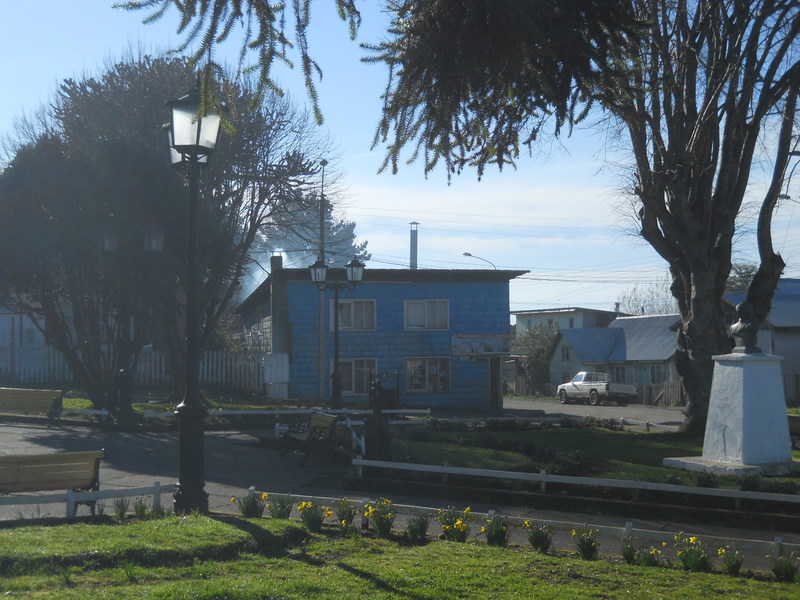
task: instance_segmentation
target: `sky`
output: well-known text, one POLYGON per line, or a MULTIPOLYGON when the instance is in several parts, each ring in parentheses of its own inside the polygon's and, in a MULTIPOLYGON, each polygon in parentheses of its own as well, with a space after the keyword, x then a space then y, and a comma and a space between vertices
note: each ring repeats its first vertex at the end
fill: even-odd
MULTIPOLYGON (((346 24, 337 19, 331 2, 313 2, 309 49, 322 68, 324 78, 316 84, 325 121, 321 130, 333 140, 336 156, 326 156, 329 168, 342 172, 338 188, 341 216, 355 222, 358 241, 366 240, 372 257, 366 268, 408 268, 411 222, 418 222, 418 268, 475 269, 517 269, 529 272, 510 283, 511 311, 572 307, 612 310, 622 294, 636 286, 661 285, 667 278, 666 264, 635 232, 633 223, 625 214, 626 201, 621 189, 627 157, 609 152, 600 127, 579 129, 570 137, 552 141, 532 156, 522 155, 516 169, 488 169, 480 182, 474 171, 466 171, 449 182, 443 170, 425 176, 422 163, 402 164, 399 173, 378 172, 384 155, 381 147, 371 148, 381 109, 380 97, 387 80, 383 66, 359 61, 364 54, 358 43, 379 42, 387 20, 378 0, 362 0, 363 20, 357 41, 350 41, 346 24)), ((132 48, 156 54, 176 47, 183 38, 176 33, 178 18, 174 8, 155 24, 142 24, 148 12, 113 9, 114 0, 0 0, 0 81, 5 82, 0 97, 0 137, 12 132, 16 118, 35 112, 49 101, 61 80, 95 74, 110 60, 118 59, 132 48)), ((786 200, 778 210, 773 228, 774 242, 788 264, 784 276, 800 278, 800 211, 794 200, 786 200)), ((754 221, 742 218, 734 260, 755 261, 754 221)), ((299 72, 281 70, 276 78, 297 104, 309 104, 299 72)), ((218 57, 234 65, 237 55, 232 47, 223 47, 218 57)), ((800 189, 786 189, 787 194, 800 199, 800 189)), ((303 267, 287 257, 286 266, 303 267)))

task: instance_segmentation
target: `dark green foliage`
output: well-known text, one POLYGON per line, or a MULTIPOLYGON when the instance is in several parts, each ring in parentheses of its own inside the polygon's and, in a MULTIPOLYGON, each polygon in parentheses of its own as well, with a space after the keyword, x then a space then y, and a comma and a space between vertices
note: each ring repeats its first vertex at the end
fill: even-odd
POLYGON ((520 356, 519 360, 528 381, 532 384, 538 382, 547 382, 550 378, 549 369, 551 355, 559 339, 559 332, 557 327, 549 327, 543 324, 538 325, 519 334, 512 341, 512 352, 520 356))
POLYGON ((479 176, 487 164, 514 164, 523 145, 531 146, 548 120, 557 135, 563 125, 580 119, 577 110, 582 90, 594 77, 595 66, 608 63, 608 52, 625 41, 636 25, 625 3, 596 0, 572 1, 568 6, 560 2, 504 0, 429 1, 397 0, 390 3, 393 16, 389 40, 371 48, 372 56, 367 60, 385 62, 391 73, 376 142, 392 137, 386 162, 396 171, 402 149, 413 145, 413 157, 422 152, 427 173, 442 159, 450 173, 460 172, 465 166, 477 166, 479 176))
MULTIPOLYGON (((126 352, 134 364, 140 348, 149 342, 166 351, 176 390, 182 388, 184 332, 178 330, 182 288, 186 290, 186 185, 184 176, 170 166, 162 124, 171 117, 164 101, 182 94, 194 84, 194 72, 185 60, 145 57, 123 59, 95 77, 62 82, 45 124, 17 146, 15 155, 0 176, 0 252, 16 260, 4 261, 1 286, 44 329, 48 340, 63 354, 77 381, 97 407, 115 409, 117 374, 126 352), (143 232, 154 226, 164 232, 164 251, 156 258, 142 250, 143 232), (117 252, 103 252, 105 234, 117 237, 117 252), (127 343, 123 332, 132 332, 127 343)), ((310 119, 273 95, 246 111, 251 95, 246 83, 221 82, 230 98, 232 130, 224 133, 209 166, 201 173, 200 226, 200 267, 201 347, 213 346, 218 325, 236 299, 242 276, 251 261, 249 251, 261 228, 289 208, 305 204, 304 192, 316 182, 320 165, 305 157, 327 152, 327 143, 312 131, 310 119)))

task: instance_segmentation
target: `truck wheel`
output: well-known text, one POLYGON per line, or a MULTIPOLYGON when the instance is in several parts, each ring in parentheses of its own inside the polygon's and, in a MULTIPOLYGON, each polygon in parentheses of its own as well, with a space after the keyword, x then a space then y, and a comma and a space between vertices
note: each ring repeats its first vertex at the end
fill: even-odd
POLYGON ((559 396, 561 404, 568 404, 568 398, 566 393, 564 389, 559 391, 559 396))
POLYGON ((596 390, 591 390, 589 394, 589 404, 594 406, 599 404, 599 398, 598 394, 596 390))

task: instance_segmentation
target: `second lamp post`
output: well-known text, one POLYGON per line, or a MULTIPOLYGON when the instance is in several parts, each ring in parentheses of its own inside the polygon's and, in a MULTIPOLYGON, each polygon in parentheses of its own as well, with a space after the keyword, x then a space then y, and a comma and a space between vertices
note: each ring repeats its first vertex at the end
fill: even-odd
POLYGON ((334 293, 333 317, 334 321, 334 346, 333 367, 331 377, 331 408, 338 409, 342 404, 342 376, 339 363, 339 292, 343 289, 352 290, 362 280, 364 264, 354 258, 345 266, 346 280, 336 279, 328 281, 328 266, 320 260, 310 266, 311 280, 321 290, 332 289, 334 293))
POLYGON ((189 191, 187 216, 188 224, 188 240, 186 294, 186 377, 184 398, 175 410, 179 428, 179 484, 174 496, 174 509, 176 513, 208 512, 208 494, 204 488, 204 453, 203 422, 207 412, 201 400, 199 386, 200 334, 199 279, 199 167, 216 148, 221 118, 217 115, 199 116, 200 99, 197 89, 178 99, 167 102, 172 111, 170 130, 170 146, 181 159, 180 163, 186 166, 189 191))

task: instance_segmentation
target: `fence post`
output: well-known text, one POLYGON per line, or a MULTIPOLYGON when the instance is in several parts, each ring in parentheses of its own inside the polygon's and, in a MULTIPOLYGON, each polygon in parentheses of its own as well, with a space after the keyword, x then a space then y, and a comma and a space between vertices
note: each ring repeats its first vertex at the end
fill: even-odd
POLYGON ((74 490, 69 489, 71 490, 67 490, 66 513, 66 518, 70 519, 74 518, 76 514, 76 509, 75 494, 74 490))
POLYGON ((540 483, 540 491, 545 493, 546 489, 546 481, 544 478, 547 474, 546 470, 543 469, 539 471, 541 476, 542 474, 543 478, 540 483))
MULTIPOLYGON (((447 472, 443 472, 442 477, 442 481, 444 485, 448 485, 448 474, 447 472)), ((449 462, 445 461, 443 463, 443 467, 449 467, 449 462)))
POLYGON ((625 533, 625 537, 631 537, 633 532, 633 524, 630 520, 625 523, 625 529, 624 527, 625 533))
POLYGON ((783 537, 775 537, 773 544, 773 552, 776 557, 782 557, 784 552, 783 547, 783 537))

